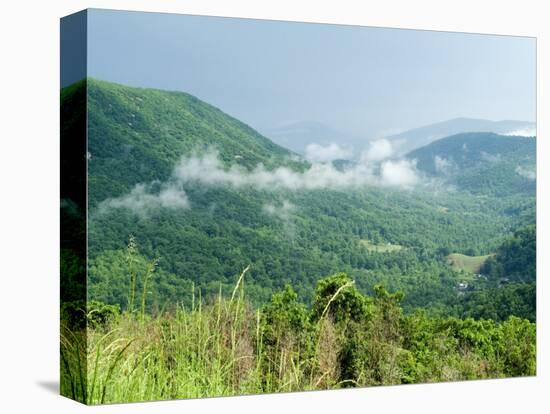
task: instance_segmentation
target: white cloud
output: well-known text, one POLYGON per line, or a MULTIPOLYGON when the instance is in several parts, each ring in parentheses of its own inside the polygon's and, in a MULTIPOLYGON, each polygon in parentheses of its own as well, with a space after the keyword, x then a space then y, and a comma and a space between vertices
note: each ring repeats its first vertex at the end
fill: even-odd
POLYGON ((512 136, 531 137, 536 136, 536 128, 534 127, 529 127, 525 128, 519 129, 509 131, 501 134, 502 135, 512 136))
POLYGON ((516 173, 521 176, 530 180, 535 180, 536 178, 536 171, 524 168, 520 166, 517 166, 517 168, 515 170, 516 173))
POLYGON ((278 205, 269 203, 268 204, 264 204, 263 209, 266 213, 270 215, 278 218, 283 221, 288 221, 291 217, 292 212, 296 209, 296 206, 287 200, 283 200, 282 204, 278 205))
POLYGON ((498 154, 492 154, 482 151, 480 155, 483 160, 488 162, 491 163, 496 163, 500 161, 501 161, 501 155, 497 153, 498 154))
POLYGON ((435 171, 439 173, 446 174, 447 174, 452 171, 452 170, 454 166, 454 162, 451 160, 436 155, 434 158, 434 163, 435 171))
POLYGON ((219 186, 227 186, 236 188, 253 187, 262 190, 276 190, 280 189, 295 190, 310 190, 326 188, 331 188, 335 189, 348 187, 357 184, 358 180, 363 180, 367 179, 355 171, 345 172, 339 172, 330 164, 313 163, 310 169, 303 172, 298 172, 286 167, 280 167, 273 170, 268 170, 261 164, 257 165, 254 169, 250 171, 239 165, 233 165, 226 169, 217 154, 211 152, 199 157, 183 158, 174 170, 174 178, 184 183, 189 182, 198 182, 206 185, 219 186))
POLYGON ((351 149, 347 148, 341 148, 338 144, 332 143, 326 146, 321 145, 314 143, 312 143, 306 146, 305 155, 306 159, 313 162, 328 162, 339 159, 348 159, 352 157, 352 153, 351 149))
POLYGON ((385 159, 389 158, 394 155, 394 149, 391 142, 386 139, 379 139, 369 143, 368 149, 364 151, 361 155, 361 162, 372 162, 381 161, 385 159))
POLYGON ((323 189, 342 190, 370 185, 393 186, 410 186, 418 182, 415 163, 407 160, 387 161, 381 164, 381 175, 374 174, 372 165, 364 163, 357 164, 343 171, 337 170, 332 164, 318 163, 313 163, 309 169, 303 172, 295 171, 287 167, 280 167, 268 171, 261 163, 252 170, 248 170, 236 164, 226 169, 215 152, 210 152, 200 157, 193 157, 183 158, 174 170, 173 178, 181 183, 194 182, 215 186, 227 186, 236 188, 249 187, 268 191, 284 189, 293 191, 302 190, 314 190, 323 189))
POLYGON ((417 185, 419 182, 419 178, 416 172, 416 161, 404 160, 386 161, 381 164, 380 176, 382 185, 391 186, 411 187, 417 185))
POLYGON ((158 208, 185 209, 190 207, 188 198, 184 190, 174 183, 163 185, 159 192, 153 192, 152 185, 138 184, 126 195, 120 197, 108 199, 100 203, 99 208, 100 213, 108 209, 123 208, 129 209, 138 214, 147 214, 150 210, 158 208))
MULTIPOLYGON (((269 171, 260 163, 251 171, 236 163, 227 168, 219 157, 217 152, 210 151, 200 156, 183 157, 176 166, 169 181, 164 183, 154 182, 147 184, 138 184, 126 195, 105 200, 99 204, 99 212, 115 208, 127 208, 138 214, 146 215, 150 210, 160 208, 185 209, 190 208, 190 203, 184 188, 186 184, 197 183, 206 186, 240 188, 250 188, 267 191, 287 190, 291 191, 328 189, 338 191, 363 188, 368 186, 411 187, 420 183, 416 168, 416 162, 403 159, 383 161, 379 166, 379 173, 375 173, 377 164, 362 163, 354 164, 344 171, 337 170, 331 163, 312 163, 310 168, 302 172, 293 170, 287 167, 279 167, 269 171)), ((289 218, 294 206, 286 200, 281 206, 265 205, 264 211, 282 219, 289 218)))

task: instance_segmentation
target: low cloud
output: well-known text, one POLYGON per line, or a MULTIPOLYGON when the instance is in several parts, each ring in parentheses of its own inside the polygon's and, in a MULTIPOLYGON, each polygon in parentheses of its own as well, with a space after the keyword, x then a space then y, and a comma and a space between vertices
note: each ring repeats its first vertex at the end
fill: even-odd
POLYGON ((296 231, 294 219, 294 214, 297 209, 297 207, 288 200, 284 200, 279 203, 268 203, 264 204, 262 209, 264 213, 277 220, 280 221, 283 230, 286 236, 289 240, 293 240, 296 235, 296 231))
POLYGON ((277 218, 283 221, 287 222, 291 219, 291 214, 296 210, 296 206, 287 200, 283 200, 283 201, 280 205, 269 203, 263 205, 263 211, 269 215, 277 218))
POLYGON ((532 137, 536 136, 536 128, 534 127, 527 127, 529 128, 525 128, 513 130, 504 133, 501 135, 514 136, 528 137, 532 137))
POLYGON ((434 164, 435 170, 437 173, 444 174, 449 174, 453 170, 455 165, 453 161, 451 159, 447 159, 436 155, 434 158, 434 164))
POLYGON ((387 161, 381 164, 380 172, 381 182, 384 185, 389 186, 412 187, 419 183, 419 178, 416 172, 416 161, 407 160, 387 161))
POLYGON ((501 155, 497 153, 498 154, 492 154, 485 152, 482 151, 481 154, 481 158, 485 161, 489 162, 490 163, 496 163, 501 161, 501 155))
POLYGON ((375 174, 375 164, 359 163, 343 171, 337 170, 332 164, 318 163, 313 163, 310 168, 303 172, 295 171, 287 167, 279 167, 268 171, 262 164, 258 164, 253 170, 248 170, 241 166, 236 165, 226 168, 215 152, 210 152, 202 156, 183 158, 174 170, 173 178, 180 183, 196 182, 207 185, 238 188, 251 187, 256 189, 269 191, 285 189, 290 191, 327 189, 336 190, 343 190, 371 185, 386 186, 411 186, 418 182, 418 177, 415 162, 406 160, 390 160, 380 163, 380 175, 375 174))
POLYGON ((187 209, 191 207, 187 195, 183 189, 175 183, 168 183, 163 185, 158 192, 154 188, 156 183, 151 184, 138 184, 126 195, 120 197, 107 199, 99 204, 99 213, 109 209, 125 208, 141 215, 145 215, 152 210, 160 208, 179 209, 187 209))
POLYGON ((315 162, 320 162, 322 163, 340 159, 348 159, 352 157, 352 153, 351 149, 347 148, 340 147, 338 144, 332 143, 326 146, 321 145, 314 143, 307 145, 305 152, 305 158, 310 161, 315 162))
POLYGON ((522 166, 517 166, 515 170, 516 173, 521 176, 527 179, 531 180, 535 180, 536 178, 536 174, 535 170, 531 170, 526 168, 520 167, 522 166))
MULTIPOLYGON (((209 151, 202 155, 183 157, 174 169, 171 178, 165 183, 155 182, 148 184, 138 184, 126 195, 105 200, 99 204, 99 213, 109 209, 126 208, 138 214, 147 215, 151 210, 160 208, 183 209, 190 209, 190 201, 184 189, 186 185, 196 183, 204 186, 240 189, 249 188, 265 191, 276 191, 281 190, 294 191, 327 189, 337 191, 355 190, 372 186, 411 188, 421 183, 415 161, 403 159, 389 160, 378 163, 362 162, 355 164, 343 171, 337 169, 330 163, 312 163, 309 169, 302 172, 286 167, 280 167, 270 170, 260 163, 251 171, 238 164, 234 164, 228 167, 222 162, 217 152, 209 151)), ((264 211, 283 220, 288 219, 294 207, 291 203, 285 201, 280 205, 265 204, 264 211)))
POLYGON ((379 139, 369 143, 369 147, 362 153, 360 158, 362 162, 375 162, 384 160, 389 158, 393 156, 395 152, 392 144, 389 140, 385 139, 379 139))

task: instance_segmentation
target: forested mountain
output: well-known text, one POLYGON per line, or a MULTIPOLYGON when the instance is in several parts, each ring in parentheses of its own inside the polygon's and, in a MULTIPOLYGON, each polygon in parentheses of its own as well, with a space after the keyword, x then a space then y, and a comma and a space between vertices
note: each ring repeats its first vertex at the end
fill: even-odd
MULTIPOLYGON (((456 314, 456 302, 465 273, 450 266, 446 258, 450 252, 484 256, 493 253, 518 226, 534 223, 534 197, 512 191, 481 193, 462 191, 457 177, 457 191, 447 191, 427 180, 413 189, 366 184, 348 187, 339 169, 330 170, 329 185, 320 185, 327 171, 325 167, 316 170, 292 152, 275 144, 238 120, 188 94, 130 87, 91 79, 87 81, 88 95, 89 252, 88 291, 90 298, 126 307, 128 280, 125 251, 131 234, 141 248, 135 259, 139 265, 158 258, 147 302, 149 309, 162 309, 190 301, 192 289, 206 298, 231 290, 240 272, 251 264, 247 279, 248 297, 256 304, 265 303, 274 293, 290 283, 303 301, 311 303, 317 281, 324 276, 340 272, 347 272, 362 292, 373 294, 375 285, 382 284, 390 291, 402 290, 405 296, 402 303, 406 311, 423 308, 435 314, 456 314)), ((420 173, 429 176, 432 157, 463 150, 452 143, 447 151, 443 141, 413 153, 420 173)), ((501 157, 530 157, 535 145, 526 140, 528 147, 514 148, 507 153, 498 150, 501 157)), ((457 159, 457 167, 484 175, 477 160, 457 159)), ((87 85, 83 83, 62 92, 62 103, 87 85)), ((466 143, 477 153, 497 154, 488 146, 477 148, 473 139, 466 143)), ((499 188, 507 185, 508 176, 504 176, 499 188)), ((62 132, 70 137, 70 128, 62 132)))
MULTIPOLYGON (((106 198, 120 195, 129 190, 136 184, 156 180, 164 180, 169 177, 174 166, 181 156, 211 146, 217 147, 221 160, 227 163, 237 163, 250 167, 262 163, 268 166, 295 163, 289 159, 291 152, 277 145, 246 125, 216 108, 188 94, 181 92, 170 92, 151 89, 134 88, 89 78, 87 82, 88 99, 87 103, 88 121, 88 149, 90 161, 89 201, 91 206, 106 198)), ((67 89, 67 94, 75 93, 78 89, 67 89)))
POLYGON ((416 167, 430 176, 443 178, 446 182, 456 185, 459 189, 481 194, 510 195, 519 194, 534 195, 536 188, 535 174, 536 168, 536 139, 532 137, 519 137, 498 135, 493 133, 465 133, 444 138, 409 153, 407 157, 417 161, 416 167))
MULTIPOLYGON (((497 121, 469 118, 457 118, 419 127, 385 137, 391 142, 393 148, 400 156, 440 139, 454 135, 471 132, 487 132, 510 136, 535 136, 536 123, 531 122, 511 120, 497 121)), ((301 121, 263 129, 263 133, 278 144, 304 155, 308 145, 315 144, 326 146, 336 143, 343 149, 350 149, 356 154, 369 145, 369 136, 357 136, 334 129, 320 122, 312 121, 301 121)))
POLYGON ((530 136, 535 135, 536 124, 529 122, 512 120, 496 121, 492 121, 483 119, 467 118, 457 118, 416 128, 387 137, 402 154, 427 145, 433 142, 446 137, 459 134, 471 132, 487 132, 512 136, 530 136))

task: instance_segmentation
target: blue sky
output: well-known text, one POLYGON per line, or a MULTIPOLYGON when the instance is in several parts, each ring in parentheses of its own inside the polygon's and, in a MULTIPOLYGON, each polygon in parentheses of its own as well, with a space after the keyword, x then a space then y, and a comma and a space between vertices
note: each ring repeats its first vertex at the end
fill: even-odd
POLYGON ((457 117, 471 117, 495 120, 512 119, 534 121, 536 116, 536 41, 531 38, 303 23, 100 10, 91 9, 88 15, 88 76, 130 85, 185 91, 202 99, 260 130, 300 121, 317 121, 354 135, 369 138, 457 117))

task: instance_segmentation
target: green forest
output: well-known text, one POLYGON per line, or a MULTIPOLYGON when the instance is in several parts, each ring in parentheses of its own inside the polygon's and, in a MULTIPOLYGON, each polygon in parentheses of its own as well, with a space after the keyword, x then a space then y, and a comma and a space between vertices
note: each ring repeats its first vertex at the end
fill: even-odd
POLYGON ((65 395, 90 404, 235 395, 397 384, 405 384, 536 375, 536 325, 523 318, 511 316, 500 322, 482 318, 431 317, 421 309, 407 315, 401 304, 403 293, 390 293, 380 285, 375 285, 373 296, 361 294, 348 274, 339 273, 320 279, 317 284, 312 305, 307 307, 289 284, 260 308, 253 306, 246 298, 247 266, 237 280, 231 295, 224 297, 221 293, 211 301, 202 301, 199 293, 193 289, 189 306, 182 305, 172 312, 152 315, 146 309, 146 281, 152 277, 156 262, 142 263, 137 270, 134 266, 138 251, 135 241, 131 240, 126 251, 130 279, 126 310, 121 313, 119 307, 94 301, 89 303, 85 320, 73 317, 75 309, 65 309, 62 355, 65 395), (89 329, 85 334, 73 324, 85 323, 89 329))
POLYGON ((190 94, 126 86, 88 78, 61 91, 62 134, 62 169, 86 168, 87 194, 82 194, 82 180, 62 177, 62 271, 62 394, 91 403, 179 398, 532 375, 536 373, 536 179, 536 139, 473 132, 442 138, 405 156, 420 177, 414 189, 380 185, 349 159, 320 167, 263 136, 250 127, 190 94), (75 141, 85 124, 88 145, 83 151, 75 141), (340 177, 349 177, 360 184, 341 184, 340 177), (325 173, 329 184, 321 184, 325 173))

